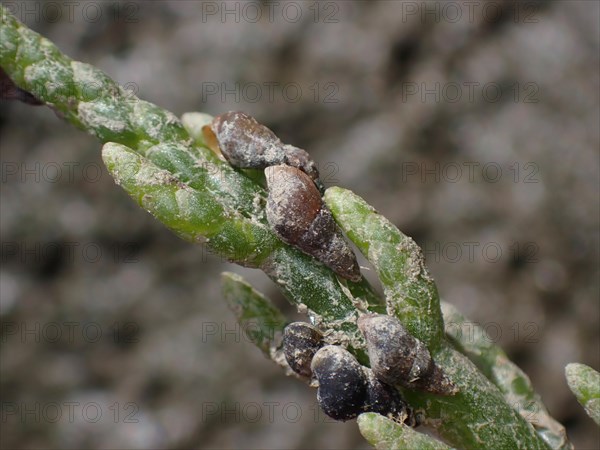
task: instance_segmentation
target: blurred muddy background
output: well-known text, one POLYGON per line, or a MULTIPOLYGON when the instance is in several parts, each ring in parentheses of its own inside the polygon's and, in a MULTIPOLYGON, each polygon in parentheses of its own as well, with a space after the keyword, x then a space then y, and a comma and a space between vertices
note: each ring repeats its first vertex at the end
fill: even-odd
MULTIPOLYGON (((326 182, 351 188, 422 245, 441 294, 486 330, 530 376, 552 414, 565 425, 577 449, 599 448, 599 432, 568 390, 562 371, 568 362, 579 361, 599 369, 599 3, 584 1, 530 2, 271 2, 6 2, 2 3, 73 58, 94 64, 139 96, 175 112, 202 111, 215 115, 231 109, 247 111, 272 128, 284 141, 307 149, 317 159, 326 182)), ((50 109, 3 103, 0 107, 1 159, 1 350, 2 448, 173 448, 368 449, 353 423, 332 423, 316 410, 315 391, 283 374, 243 337, 221 298, 218 274, 227 269, 241 273, 294 317, 299 317, 264 275, 232 265, 176 238, 116 187, 101 163, 99 142, 58 119, 50 109)))

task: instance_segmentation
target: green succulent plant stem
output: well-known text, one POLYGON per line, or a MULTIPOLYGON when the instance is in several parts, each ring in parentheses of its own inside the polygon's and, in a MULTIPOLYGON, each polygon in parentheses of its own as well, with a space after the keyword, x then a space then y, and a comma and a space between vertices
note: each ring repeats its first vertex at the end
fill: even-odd
POLYGON ((398 317, 410 332, 414 336, 426 343, 430 351, 434 351, 442 345, 444 330, 439 298, 435 284, 427 270, 421 250, 413 240, 399 231, 395 226, 363 200, 349 191, 333 186, 324 194, 324 200, 331 210, 340 227, 374 266, 384 289, 388 314, 398 317))
POLYGON ((404 235, 386 219, 357 195, 345 189, 335 187, 327 190, 324 199, 342 229, 374 266, 382 282, 386 294, 389 314, 396 315, 415 336, 427 343, 436 363, 441 367, 458 388, 458 395, 442 397, 404 389, 404 394, 412 407, 424 410, 428 425, 436 429, 441 436, 453 445, 478 448, 485 444, 486 448, 548 448, 546 444, 527 421, 506 401, 501 391, 487 379, 468 358, 453 347, 444 337, 443 320, 436 288, 424 265, 422 254, 412 239, 404 235), (520 436, 516 443, 515 436, 520 436))
MULTIPOLYGON (((232 168, 200 143, 174 115, 129 94, 101 71, 89 65, 71 60, 60 52, 53 44, 21 24, 2 7, 0 11, 0 65, 15 83, 55 110, 57 114, 78 127, 96 136, 104 143, 103 159, 114 178, 138 203, 181 237, 195 243, 204 242, 216 253, 241 265, 261 268, 278 284, 289 300, 304 310, 339 342, 349 345, 364 362, 364 341, 356 327, 356 318, 367 305, 371 311, 383 312, 382 302, 367 282, 353 283, 341 280, 331 271, 311 258, 279 241, 269 228, 264 213, 265 191, 256 179, 232 168)), ((374 217, 367 204, 351 192, 331 188, 324 196, 338 222, 375 266, 388 296, 387 309, 398 317, 415 336, 427 343, 436 361, 461 390, 453 397, 438 397, 417 392, 404 392, 412 405, 424 409, 429 421, 449 443, 458 447, 517 448, 548 448, 532 427, 504 401, 502 394, 472 363, 445 340, 438 296, 432 280, 423 272, 417 249, 386 222, 374 217), (368 228, 360 224, 364 218, 370 224, 368 228), (400 239, 390 245, 384 239, 400 239), (393 271, 385 268, 388 258, 391 265, 393 271), (401 251, 401 255, 394 255, 393 247, 401 251), (373 248, 381 249, 374 258, 373 248)))
POLYGON ((142 206, 184 239, 196 243, 204 242, 210 250, 224 258, 245 266, 262 268, 281 288, 288 299, 304 309, 325 327, 348 336, 356 348, 362 347, 362 338, 355 325, 357 312, 353 302, 359 298, 374 311, 384 311, 381 300, 365 280, 359 283, 341 281, 333 272, 299 251, 281 242, 268 227, 264 210, 266 194, 264 188, 242 173, 234 169, 191 136, 176 116, 130 94, 100 70, 90 65, 72 60, 63 54, 49 41, 22 24, 3 7, 0 11, 0 64, 14 82, 53 109, 62 118, 97 137, 104 143, 103 158, 114 179, 142 206))
POLYGON ((442 308, 447 336, 457 349, 469 358, 490 381, 497 386, 504 396, 506 402, 519 412, 526 420, 532 424, 538 433, 552 449, 568 450, 573 449, 573 445, 568 441, 565 429, 561 424, 551 417, 541 399, 534 389, 528 376, 517 366, 509 360, 505 352, 490 339, 483 328, 467 319, 452 305, 442 302, 442 308))

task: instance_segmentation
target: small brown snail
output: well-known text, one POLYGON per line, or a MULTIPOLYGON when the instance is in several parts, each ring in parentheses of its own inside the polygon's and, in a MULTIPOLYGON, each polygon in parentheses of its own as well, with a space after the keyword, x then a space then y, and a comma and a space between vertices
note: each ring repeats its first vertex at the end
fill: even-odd
POLYGON ((230 111, 214 118, 209 127, 204 126, 205 141, 213 148, 216 144, 225 158, 232 166, 239 168, 264 169, 269 190, 267 206, 267 220, 278 236, 285 242, 316 258, 343 278, 358 282, 361 278, 359 267, 353 252, 345 240, 331 213, 320 198, 323 188, 316 166, 306 151, 290 145, 285 145, 271 130, 243 112, 230 111))
POLYGON ((311 362, 315 354, 323 345, 323 335, 316 327, 304 322, 293 322, 285 327, 283 337, 283 351, 289 366, 297 373, 305 377, 312 377, 311 362))
POLYGON ((289 145, 285 145, 270 129, 263 125, 247 114, 237 111, 231 111, 215 117, 210 125, 210 129, 218 142, 221 152, 227 161, 233 166, 244 169, 263 169, 270 166, 283 164, 298 168, 308 175, 317 185, 321 189, 322 185, 319 179, 319 175, 316 165, 305 150, 289 145))
POLYGON ((265 168, 266 179, 269 191, 266 210, 268 222, 277 235, 285 242, 296 247, 305 253, 314 257, 342 277, 358 283, 361 278, 360 270, 355 255, 345 240, 330 211, 323 202, 319 192, 310 178, 305 173, 294 167, 283 165, 277 165, 265 168))
POLYGON ((409 388, 417 389, 441 395, 454 395, 458 390, 434 362, 426 346, 422 342, 410 335, 397 318, 390 316, 378 314, 362 315, 358 320, 358 327, 363 334, 367 343, 367 348, 370 360, 371 368, 378 379, 390 385, 399 385, 409 388))

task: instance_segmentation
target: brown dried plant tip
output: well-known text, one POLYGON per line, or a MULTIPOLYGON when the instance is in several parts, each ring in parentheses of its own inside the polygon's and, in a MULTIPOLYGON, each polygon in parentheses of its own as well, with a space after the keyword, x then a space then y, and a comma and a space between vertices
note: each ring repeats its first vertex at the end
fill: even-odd
POLYGON ((294 372, 308 378, 312 377, 311 362, 315 354, 323 345, 323 335, 317 328, 307 323, 301 322, 293 322, 286 326, 284 330, 283 341, 283 351, 287 362, 294 372))
POLYGON ((314 257, 342 277, 358 283, 361 278, 360 270, 355 255, 345 240, 330 211, 323 202, 319 192, 310 178, 303 172, 291 166, 279 165, 266 168, 265 173, 269 191, 266 210, 268 222, 277 235, 285 242, 296 247, 305 253, 314 257))
POLYGON ((377 314, 362 315, 358 320, 358 327, 365 337, 372 370, 378 379, 390 385, 400 385, 404 387, 421 390, 440 395, 453 395, 458 392, 457 388, 445 375, 433 360, 425 344, 412 336, 395 317, 377 314))
POLYGON ((290 145, 286 145, 267 127, 259 123, 252 117, 242 112, 236 111, 230 111, 214 118, 211 124, 211 129, 216 137, 223 155, 232 166, 244 169, 263 169, 270 166, 283 164, 298 168, 308 175, 318 187, 322 188, 317 167, 305 150, 290 145))

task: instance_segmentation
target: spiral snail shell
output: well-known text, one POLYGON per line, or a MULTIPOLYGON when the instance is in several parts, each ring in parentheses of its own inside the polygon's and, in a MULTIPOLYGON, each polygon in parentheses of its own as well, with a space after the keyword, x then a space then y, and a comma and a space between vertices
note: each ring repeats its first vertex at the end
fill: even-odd
POLYGON ((391 385, 399 385, 409 388, 413 388, 441 395, 454 395, 458 390, 434 362, 425 344, 409 334, 398 319, 392 316, 377 314, 367 314, 360 317, 357 323, 366 340, 371 367, 376 377, 380 380, 391 385))
POLYGON ((355 255, 345 240, 330 211, 323 202, 320 194, 315 185, 307 174, 294 167, 285 165, 277 165, 265 168, 266 179, 269 191, 266 210, 268 222, 277 235, 285 242, 296 247, 305 253, 314 257, 342 277, 358 283, 361 278, 360 270, 355 255))
POLYGON ((239 168, 262 169, 270 166, 283 164, 298 168, 308 175, 317 185, 321 189, 322 185, 319 179, 319 174, 316 165, 305 150, 289 145, 283 144, 279 138, 268 128, 261 124, 248 114, 237 111, 230 111, 214 118, 210 126, 219 144, 220 149, 223 155, 231 165, 239 168))
POLYGON ((374 412, 411 425, 415 425, 413 413, 407 406, 400 394, 395 388, 384 383, 376 377, 371 369, 361 366, 353 355, 341 346, 328 345, 321 348, 314 356, 311 366, 314 376, 318 382, 317 400, 322 410, 329 416, 336 420, 346 421, 354 418, 364 412, 374 412))
POLYGON ((323 335, 317 328, 307 323, 301 322, 293 322, 285 327, 283 337, 283 351, 287 362, 293 371, 305 377, 312 377, 311 362, 315 354, 323 345, 323 335))
POLYGON ((364 411, 364 407, 367 396, 367 379, 362 367, 350 352, 338 346, 329 345, 320 349, 313 358, 311 367, 319 385, 317 396, 318 403, 324 412, 335 420, 346 421, 354 418, 364 411))
MULTIPOLYGON (((360 270, 355 255, 345 240, 330 211, 322 201, 321 194, 324 189, 316 165, 307 152, 299 148, 285 144, 269 129, 247 114, 237 111, 230 111, 214 118, 208 128, 209 133, 204 138, 209 143, 216 143, 221 153, 232 166, 244 169, 264 169, 269 191, 267 206, 267 219, 276 234, 285 242, 314 257, 342 277, 357 282, 361 280, 360 270)), ((202 129, 207 133, 207 126, 202 129)))

